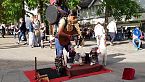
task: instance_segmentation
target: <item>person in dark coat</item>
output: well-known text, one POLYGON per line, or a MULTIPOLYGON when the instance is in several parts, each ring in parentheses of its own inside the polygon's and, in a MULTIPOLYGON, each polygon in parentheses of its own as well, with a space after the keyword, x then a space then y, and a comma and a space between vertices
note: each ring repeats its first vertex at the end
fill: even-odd
POLYGON ((26 26, 25 25, 25 21, 24 23, 23 18, 20 18, 18 26, 19 31, 17 32, 19 32, 18 37, 18 43, 19 45, 20 41, 27 41, 26 36, 26 34, 25 34, 27 30, 26 26))
POLYGON ((5 29, 4 25, 2 25, 2 29, 1 32, 2 38, 6 38, 4 37, 5 33, 5 29))

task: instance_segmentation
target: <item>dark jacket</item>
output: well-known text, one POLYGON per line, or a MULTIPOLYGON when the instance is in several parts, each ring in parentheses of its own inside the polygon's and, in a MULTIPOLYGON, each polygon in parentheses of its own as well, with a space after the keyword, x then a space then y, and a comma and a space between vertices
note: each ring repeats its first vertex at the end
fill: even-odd
POLYGON ((32 22, 31 22, 29 26, 29 32, 34 32, 34 28, 32 22))
POLYGON ((4 34, 5 34, 5 27, 3 25, 2 28, 1 33, 4 34))
POLYGON ((19 23, 19 28, 20 32, 26 32, 27 30, 26 25, 25 27, 25 22, 24 22, 20 25, 19 23))

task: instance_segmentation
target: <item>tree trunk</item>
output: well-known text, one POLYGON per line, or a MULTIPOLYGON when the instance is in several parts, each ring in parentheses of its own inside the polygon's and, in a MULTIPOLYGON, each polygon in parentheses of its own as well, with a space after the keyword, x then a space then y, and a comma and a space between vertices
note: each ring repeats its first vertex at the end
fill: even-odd
POLYGON ((22 16, 24 23, 25 21, 25 5, 24 0, 22 2, 22 16))
POLYGON ((108 20, 109 14, 107 6, 105 9, 105 24, 104 25, 105 31, 107 34, 107 30, 108 20))
MULTIPOLYGON (((107 6, 105 9, 105 22, 104 27, 106 35, 106 36, 105 40, 107 40, 108 33, 107 29, 108 21, 109 14, 107 6)), ((106 41, 105 41, 105 45, 107 45, 106 41)))
POLYGON ((41 0, 39 0, 39 5, 38 12, 40 15, 40 21, 43 22, 44 22, 43 17, 43 1, 41 0))

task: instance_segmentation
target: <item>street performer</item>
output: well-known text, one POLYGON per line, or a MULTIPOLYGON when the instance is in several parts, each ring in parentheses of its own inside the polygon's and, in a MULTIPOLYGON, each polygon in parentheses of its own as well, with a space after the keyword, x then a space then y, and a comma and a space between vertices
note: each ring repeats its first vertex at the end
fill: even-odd
MULTIPOLYGON (((74 35, 78 34, 80 37, 81 33, 80 31, 79 24, 77 22, 77 17, 76 19, 77 14, 75 10, 71 10, 68 16, 69 17, 64 17, 60 19, 58 26, 58 33, 56 35, 55 40, 56 56, 55 62, 56 68, 60 66, 66 66, 67 64, 67 60, 68 56, 64 56, 63 51, 64 47, 66 51, 69 52, 71 48, 70 49, 71 45, 71 42, 70 42, 73 35, 74 35), (60 64, 62 65, 57 65, 60 64), (57 61, 58 60, 60 61, 57 61), (60 62, 62 63, 59 63, 60 62)), ((71 66, 67 66, 68 68, 71 66)))

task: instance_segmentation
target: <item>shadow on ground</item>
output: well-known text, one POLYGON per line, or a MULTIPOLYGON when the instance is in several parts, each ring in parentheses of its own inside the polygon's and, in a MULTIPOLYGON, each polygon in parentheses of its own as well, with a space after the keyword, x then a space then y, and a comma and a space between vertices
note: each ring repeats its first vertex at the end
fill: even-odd
MULTIPOLYGON (((35 64, 35 61, 31 61, 25 60, 27 61, 22 60, 24 61, 18 60, 12 60, 0 59, 0 70, 13 69, 25 68, 29 68, 28 67, 34 68, 35 64)), ((54 61, 41 61, 37 60, 37 64, 38 68, 42 68, 43 64, 45 66, 53 65, 54 63, 54 61)))
MULTIPOLYGON (((125 81, 119 81, 122 82, 144 82, 145 80, 145 72, 144 70, 145 64, 144 64, 145 62, 140 62, 136 63, 130 62, 119 62, 122 61, 127 58, 123 57, 125 54, 120 53, 116 53, 114 54, 110 54, 108 55, 108 59, 106 68, 108 68, 112 70, 113 72, 111 73, 115 74, 116 77, 117 75, 117 79, 121 79, 122 77, 122 75, 124 68, 132 68, 136 70, 135 75, 135 79, 130 81, 129 81, 123 80, 125 81)), ((8 60, 0 59, 0 70, 12 69, 25 68, 29 67, 33 68, 28 70, 30 70, 34 69, 34 61, 29 61, 13 60, 8 60)), ((47 68, 42 66, 46 66, 50 67, 54 66, 54 61, 39 61, 39 59, 37 63, 38 65, 38 69, 47 68)), ((110 80, 105 82, 113 82, 113 79, 107 79, 110 80)), ((96 82, 96 80, 97 79, 93 78, 94 80, 90 82, 96 82)), ((88 79, 89 80, 84 82, 87 82, 90 80, 88 79)), ((82 82, 84 81, 78 81, 81 82, 82 82)), ((104 82, 106 81, 101 81, 104 82)), ((95 77, 97 77, 96 75, 95 77)), ((79 82, 77 81, 75 81, 77 82, 79 82)))
POLYGON ((141 48, 144 49, 145 49, 145 44, 142 44, 141 48))
POLYGON ((116 53, 114 54, 109 54, 107 57, 107 65, 111 65, 112 64, 117 63, 124 60, 125 59, 127 58, 123 57, 114 58, 118 56, 125 55, 125 54, 120 53, 116 53), (110 60, 111 60, 111 61, 110 62, 110 60))
POLYGON ((18 44, 20 45, 16 44, 11 45, 13 44, 9 45, 10 46, 0 46, 0 49, 9 49, 22 47, 27 47, 23 44, 18 44))

